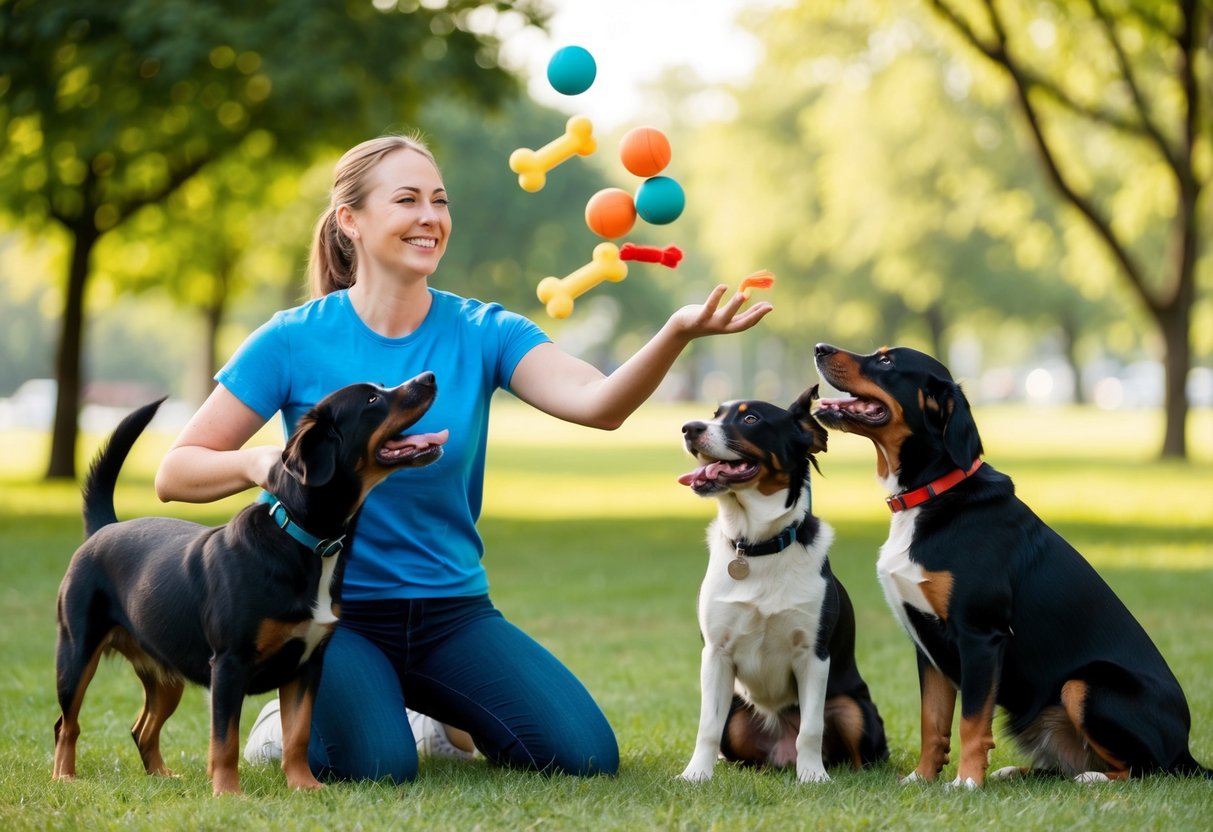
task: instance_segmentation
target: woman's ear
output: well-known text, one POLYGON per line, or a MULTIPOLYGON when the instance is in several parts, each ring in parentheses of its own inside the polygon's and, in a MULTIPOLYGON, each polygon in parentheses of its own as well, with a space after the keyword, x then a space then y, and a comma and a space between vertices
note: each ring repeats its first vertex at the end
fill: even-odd
POLYGON ((353 211, 348 205, 342 204, 335 209, 335 216, 338 227, 346 237, 352 240, 356 240, 360 237, 357 225, 357 221, 353 211))

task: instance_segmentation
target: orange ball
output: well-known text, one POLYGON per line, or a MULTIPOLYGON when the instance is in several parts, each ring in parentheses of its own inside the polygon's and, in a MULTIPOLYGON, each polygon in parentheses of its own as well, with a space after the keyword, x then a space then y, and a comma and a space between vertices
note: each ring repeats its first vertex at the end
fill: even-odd
POLYGON ((585 213, 586 224, 595 234, 608 239, 623 236, 631 230, 635 222, 636 212, 632 195, 620 188, 606 188, 593 195, 587 203, 585 213))
POLYGON ((625 134, 620 142, 620 155, 622 163, 628 171, 638 176, 646 178, 656 175, 668 165, 672 154, 668 139, 661 131, 650 127, 637 127, 625 134))

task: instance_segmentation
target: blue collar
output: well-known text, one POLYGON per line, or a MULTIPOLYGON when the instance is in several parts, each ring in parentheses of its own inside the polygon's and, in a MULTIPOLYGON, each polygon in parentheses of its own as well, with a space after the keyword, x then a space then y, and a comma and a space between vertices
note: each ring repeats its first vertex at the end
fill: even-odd
POLYGON ((257 500, 268 505, 271 518, 276 525, 297 541, 322 558, 327 558, 340 553, 344 545, 345 535, 336 538, 322 539, 310 533, 297 524, 290 516, 288 512, 279 499, 267 491, 262 491, 257 500))
POLYGON ((761 542, 751 543, 743 539, 730 541, 738 554, 747 557, 763 556, 781 552, 797 541, 805 545, 809 542, 806 538, 802 539, 802 535, 808 534, 808 520, 811 514, 811 504, 801 519, 794 521, 775 536, 761 542))

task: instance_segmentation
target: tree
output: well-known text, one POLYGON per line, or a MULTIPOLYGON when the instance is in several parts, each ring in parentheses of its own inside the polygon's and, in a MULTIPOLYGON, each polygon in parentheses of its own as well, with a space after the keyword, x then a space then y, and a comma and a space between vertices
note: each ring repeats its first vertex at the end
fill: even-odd
MULTIPOLYGON (((958 65, 931 30, 925 11, 893 2, 851 0, 844 3, 805 2, 775 11, 769 19, 750 18, 766 52, 752 79, 735 91, 737 115, 729 121, 696 129, 689 189, 718 197, 687 206, 702 222, 702 244, 729 273, 759 261, 780 275, 774 294, 779 311, 769 322, 799 354, 815 340, 834 340, 870 349, 895 339, 911 341, 944 357, 958 334, 973 333, 987 348, 1006 319, 1072 330, 1102 311, 1066 280, 1063 229, 1055 207, 975 74, 958 65)), ((809 382, 812 361, 802 360, 803 380, 809 382)))
POLYGON ((1077 213, 1148 313, 1162 337, 1165 372, 1165 425, 1161 457, 1186 458, 1187 376, 1192 364, 1191 326, 1198 299, 1197 270, 1213 221, 1207 190, 1213 171, 1208 159, 1213 149, 1213 6, 1206 0, 1088 0, 1076 2, 1057 0, 976 0, 964 4, 951 0, 931 0, 940 20, 963 40, 970 51, 1005 72, 1020 116, 1048 179, 1061 201, 1077 213))
POLYGON ((495 22, 512 8, 530 24, 544 19, 535 4, 449 0, 445 3, 302 0, 132 0, 114 4, 79 0, 11 0, 0 5, 0 121, 8 125, 0 138, 0 193, 11 211, 31 224, 52 220, 68 232, 70 252, 56 370, 59 387, 47 477, 74 477, 86 288, 96 243, 147 206, 160 203, 205 168, 237 151, 251 134, 264 130, 282 157, 302 157, 321 142, 344 145, 381 132, 413 114, 423 98, 447 94, 491 104, 518 85, 496 64, 495 22))

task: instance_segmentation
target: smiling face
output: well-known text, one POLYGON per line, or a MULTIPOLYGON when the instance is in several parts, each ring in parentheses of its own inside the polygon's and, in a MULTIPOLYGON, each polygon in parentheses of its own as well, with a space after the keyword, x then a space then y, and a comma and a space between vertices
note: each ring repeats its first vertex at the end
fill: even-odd
POLYGON ((343 205, 338 208, 337 217, 343 231, 353 241, 358 253, 358 268, 361 280, 367 274, 385 273, 427 277, 435 271, 445 251, 452 228, 447 195, 440 173, 424 154, 403 147, 386 155, 370 173, 367 192, 359 208, 343 205))

